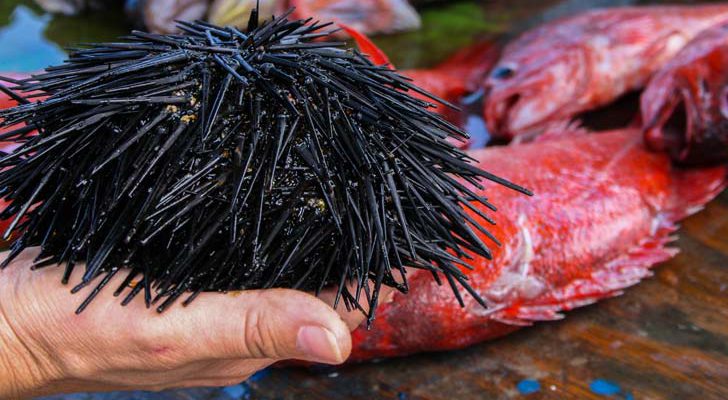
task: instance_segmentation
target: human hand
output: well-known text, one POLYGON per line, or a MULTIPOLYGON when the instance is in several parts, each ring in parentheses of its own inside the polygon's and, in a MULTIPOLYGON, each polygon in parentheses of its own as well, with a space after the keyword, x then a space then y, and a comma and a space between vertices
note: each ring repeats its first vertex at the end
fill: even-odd
POLYGON ((325 302, 307 293, 285 289, 256 290, 237 292, 233 294, 203 293, 188 307, 176 305, 161 315, 146 308, 141 295, 124 307, 119 306, 121 299, 112 296, 113 288, 120 286, 125 274, 118 274, 82 314, 73 313, 94 285, 90 285, 75 296, 69 294, 75 280, 79 282, 82 268, 78 268, 68 285, 60 285, 62 268, 50 268, 30 272, 29 266, 37 254, 37 250, 27 250, 0 273, 0 371, 7 371, 0 375, 0 399, 79 391, 141 390, 158 390, 174 387, 223 386, 242 382, 255 372, 279 360, 295 359, 332 364, 344 363, 351 350, 350 330, 362 323, 363 315, 359 312, 336 312, 325 302))

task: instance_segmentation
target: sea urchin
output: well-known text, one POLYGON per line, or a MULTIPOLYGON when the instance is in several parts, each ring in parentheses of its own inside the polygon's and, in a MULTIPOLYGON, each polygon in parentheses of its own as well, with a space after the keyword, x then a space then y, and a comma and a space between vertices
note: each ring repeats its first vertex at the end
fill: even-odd
POLYGON ((304 20, 287 20, 288 13, 260 24, 254 12, 247 32, 200 23, 180 22, 181 35, 158 35, 136 32, 116 43, 94 44, 73 51, 65 63, 23 80, 5 79, 22 105, 0 112, 0 126, 13 128, 0 139, 18 143, 20 147, 0 158, 0 194, 9 204, 0 217, 13 220, 5 235, 15 237, 7 263, 30 245, 42 248, 35 266, 64 265, 66 282, 76 263, 86 262, 81 288, 101 276, 95 289, 79 308, 80 313, 115 274, 125 270, 127 277, 115 294, 127 291, 123 305, 142 292, 148 306, 155 304, 160 312, 187 291, 187 303, 202 291, 225 291, 255 288, 287 287, 319 292, 323 287, 335 286, 347 307, 361 308, 366 300, 372 318, 381 284, 407 291, 405 267, 431 271, 435 279, 445 278, 459 298, 459 285, 478 298, 462 273, 470 252, 490 258, 490 250, 475 233, 488 218, 478 207, 496 208, 470 190, 484 177, 523 192, 527 191, 474 167, 467 156, 447 141, 448 137, 465 138, 465 134, 427 109, 434 105, 407 94, 420 89, 388 67, 375 65, 357 50, 346 50, 338 43, 319 41, 331 33, 325 24, 304 20))

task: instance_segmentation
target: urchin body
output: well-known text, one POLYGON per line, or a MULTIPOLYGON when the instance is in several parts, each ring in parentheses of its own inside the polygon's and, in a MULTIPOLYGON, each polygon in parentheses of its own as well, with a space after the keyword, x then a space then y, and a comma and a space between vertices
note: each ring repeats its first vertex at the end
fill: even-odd
POLYGON ((464 138, 465 134, 426 108, 433 106, 406 93, 420 90, 388 67, 374 65, 363 55, 329 42, 311 41, 328 35, 321 25, 278 17, 259 26, 254 14, 247 32, 200 23, 181 23, 185 35, 154 35, 136 32, 122 42, 94 45, 74 51, 66 63, 14 84, 27 95, 18 107, 0 112, 1 125, 17 127, 2 138, 22 145, 0 160, 0 192, 10 204, 0 217, 14 219, 7 234, 16 233, 10 259, 31 245, 43 248, 37 266, 63 264, 68 277, 77 263, 86 262, 84 284, 103 276, 81 310, 116 273, 128 274, 118 294, 127 289, 124 303, 143 292, 148 304, 158 303, 161 312, 187 291, 191 301, 199 292, 284 287, 315 291, 333 285, 349 308, 365 302, 374 310, 381 284, 407 290, 405 267, 425 269, 446 280, 456 292, 459 285, 472 292, 460 268, 467 267, 468 252, 488 256, 491 252, 475 233, 488 218, 480 209, 495 208, 471 191, 483 177, 520 189, 473 166, 467 156, 448 142, 448 137, 464 138))

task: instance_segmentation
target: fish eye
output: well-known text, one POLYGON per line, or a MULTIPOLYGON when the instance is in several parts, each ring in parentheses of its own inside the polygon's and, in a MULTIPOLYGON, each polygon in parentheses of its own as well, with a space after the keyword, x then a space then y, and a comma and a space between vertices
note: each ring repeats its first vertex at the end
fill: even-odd
POLYGON ((514 67, 510 66, 502 65, 504 66, 499 66, 494 69, 491 74, 491 77, 495 79, 507 79, 513 76, 516 72, 514 67))

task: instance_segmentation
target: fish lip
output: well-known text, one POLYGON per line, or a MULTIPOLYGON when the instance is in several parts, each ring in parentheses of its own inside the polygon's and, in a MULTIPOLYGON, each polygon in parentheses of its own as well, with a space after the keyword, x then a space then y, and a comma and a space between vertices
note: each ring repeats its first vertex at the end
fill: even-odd
MULTIPOLYGON (((515 68, 519 75, 503 80, 490 77, 486 83, 488 95, 485 102, 485 117, 489 131, 508 139, 513 139, 518 136, 535 136, 543 129, 539 127, 559 114, 570 103, 556 99, 548 94, 559 77, 547 73, 544 77, 543 68, 528 67, 530 68, 515 68), (526 105, 524 99, 537 98, 540 96, 549 97, 551 103, 558 103, 553 108, 536 119, 518 124, 512 117, 526 105)), ((589 75, 578 73, 578 83, 569 91, 570 95, 584 91, 590 80, 589 75)), ((551 64, 564 62, 562 57, 551 58, 551 64)), ((580 71, 584 69, 577 64, 573 71, 580 71)), ((517 62, 503 65, 519 65, 517 62)), ((567 67, 574 67, 574 65, 567 65, 567 67)), ((564 96, 570 98, 574 96, 564 96)))
POLYGON ((514 107, 516 106, 522 95, 519 91, 508 91, 507 93, 492 97, 488 94, 485 104, 486 109, 485 114, 486 124, 489 131, 495 134, 511 138, 516 135, 510 129, 510 116, 514 107))
POLYGON ((517 124, 513 118, 524 105, 524 98, 531 96, 538 96, 539 92, 534 89, 539 86, 538 82, 524 86, 520 86, 517 88, 506 90, 496 95, 488 95, 485 104, 485 118, 488 130, 496 135, 510 140, 514 140, 519 137, 523 138, 536 136, 540 131, 539 127, 555 115, 562 109, 563 104, 537 120, 526 123, 517 124))
POLYGON ((496 83, 489 81, 486 85, 486 98, 484 102, 486 124, 489 131, 497 135, 508 139, 512 139, 518 134, 520 130, 514 130, 511 117, 521 104, 523 98, 534 94, 534 88, 538 87, 538 82, 525 85, 518 85, 518 82, 507 82, 509 87, 501 89, 497 87, 496 83))
POLYGON ((651 118, 645 122, 643 130, 646 143, 652 150, 670 153, 679 160, 684 160, 688 157, 693 143, 697 138, 698 129, 696 125, 699 120, 695 106, 696 100, 693 95, 687 88, 673 87, 666 95, 666 99, 651 118))

